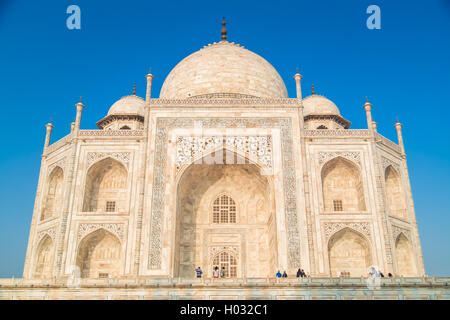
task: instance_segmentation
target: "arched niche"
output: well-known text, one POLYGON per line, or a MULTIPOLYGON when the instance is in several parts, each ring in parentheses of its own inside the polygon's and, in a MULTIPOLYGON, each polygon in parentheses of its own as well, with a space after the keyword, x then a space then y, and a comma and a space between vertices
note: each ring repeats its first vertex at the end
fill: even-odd
POLYGON ((416 268, 414 251, 412 246, 408 238, 401 232, 397 237, 395 246, 396 250, 397 272, 398 275, 406 277, 410 277, 417 276, 417 272, 416 268))
POLYGON ((341 157, 336 157, 325 164, 322 168, 321 174, 324 209, 325 212, 336 212, 340 211, 349 212, 356 212, 365 211, 366 209, 363 184, 359 167, 352 162, 341 157))
POLYGON ((357 277, 366 276, 368 272, 368 268, 372 263, 371 251, 369 241, 360 233, 349 228, 345 228, 333 234, 328 243, 328 250, 330 270, 331 276, 335 277, 344 272, 349 272, 351 277, 357 277))
POLYGON ((55 167, 50 174, 48 178, 48 182, 45 195, 44 205, 41 216, 41 220, 45 220, 51 218, 55 216, 60 212, 63 198, 63 170, 59 167, 55 167))
POLYGON ((402 185, 401 179, 399 174, 392 166, 388 166, 385 171, 385 177, 386 191, 387 201, 389 212, 393 215, 403 219, 407 219, 407 214, 406 203, 403 190, 402 185))
POLYGON ((91 166, 87 173, 84 196, 83 209, 84 212, 95 212, 99 211, 104 212, 127 212, 127 178, 128 174, 127 170, 122 163, 111 158, 106 158, 91 166))
POLYGON ((237 269, 242 276, 253 277, 265 277, 273 273, 277 263, 277 247, 275 209, 271 178, 261 174, 261 167, 238 154, 226 149, 221 149, 213 152, 233 153, 229 155, 224 155, 223 159, 235 157, 236 162, 232 164, 218 164, 198 159, 186 167, 178 181, 177 190, 176 228, 174 239, 173 273, 175 277, 190 278, 195 277, 195 268, 201 266, 205 273, 205 277, 210 277, 213 269, 212 263, 213 259, 212 252, 215 247, 232 246, 237 248, 234 254, 238 264, 237 269), (214 223, 214 202, 224 195, 233 200, 233 213, 236 212, 236 220, 221 223, 214 223))
POLYGON ((78 252, 76 262, 77 265, 80 269, 82 278, 115 278, 120 275, 121 257, 122 246, 119 239, 111 233, 103 229, 99 229, 83 238, 78 247, 78 252))
POLYGON ((45 235, 40 241, 37 247, 35 259, 33 278, 42 278, 47 279, 52 277, 53 273, 54 242, 49 235, 45 235))

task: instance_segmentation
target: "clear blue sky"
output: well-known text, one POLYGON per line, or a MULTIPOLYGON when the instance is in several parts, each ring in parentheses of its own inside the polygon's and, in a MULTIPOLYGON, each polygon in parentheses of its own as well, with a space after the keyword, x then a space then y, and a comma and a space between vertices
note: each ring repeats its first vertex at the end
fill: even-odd
POLYGON ((75 104, 82 94, 85 107, 82 122, 82 128, 95 128, 95 122, 104 117, 112 103, 131 92, 133 82, 137 82, 137 94, 145 97, 145 77, 150 66, 155 77, 152 97, 158 97, 161 85, 168 73, 181 59, 209 43, 220 40, 221 17, 227 17, 228 38, 263 56, 276 68, 286 83, 290 97, 295 96, 295 85, 292 77, 298 67, 303 74, 303 94, 309 94, 311 83, 315 84, 317 93, 325 95, 337 104, 343 116, 353 122, 352 128, 364 128, 366 119, 362 106, 366 95, 373 104, 373 115, 379 126, 379 132, 396 142, 394 125, 396 115, 404 125, 404 137, 426 270, 429 275, 450 275, 450 127, 450 0, 414 1, 334 1, 233 1, 80 1, 46 1, 0 0, 0 90, 3 134, 0 161, 0 277, 21 276, 36 190, 46 124, 51 116, 55 126, 52 142, 67 134, 75 115, 75 104), (67 30, 66 25, 66 7, 75 3, 81 7, 81 30, 67 30), (367 30, 365 9, 373 3, 381 7, 381 30, 367 30))

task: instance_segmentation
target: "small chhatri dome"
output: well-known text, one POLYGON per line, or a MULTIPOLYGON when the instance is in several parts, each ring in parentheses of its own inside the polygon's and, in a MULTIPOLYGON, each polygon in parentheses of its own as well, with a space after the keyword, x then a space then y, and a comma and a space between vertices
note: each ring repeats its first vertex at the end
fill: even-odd
POLYGON ((108 115, 135 115, 144 116, 145 108, 145 100, 142 98, 135 95, 135 93, 132 95, 123 97, 112 105, 108 112, 108 115))
POLYGON ((313 94, 313 95, 306 97, 303 101, 304 112, 304 116, 313 115, 334 115, 341 116, 338 107, 330 100, 324 96, 320 95, 313 94))
POLYGON ((174 99, 183 99, 197 97, 232 97, 284 98, 288 98, 286 87, 281 77, 272 65, 260 56, 236 44, 226 41, 226 32, 225 25, 223 25, 222 33, 222 41, 209 45, 185 58, 169 73, 162 86, 159 98, 174 99))

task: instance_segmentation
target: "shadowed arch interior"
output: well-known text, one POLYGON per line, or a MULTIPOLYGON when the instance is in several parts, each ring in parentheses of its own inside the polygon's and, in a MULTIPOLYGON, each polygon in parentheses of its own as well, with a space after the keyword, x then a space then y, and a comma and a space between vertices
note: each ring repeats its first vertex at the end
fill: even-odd
POLYGON ((41 220, 45 220, 58 215, 58 209, 61 208, 61 204, 63 197, 63 170, 59 167, 55 167, 50 174, 48 179, 47 192, 45 196, 45 202, 41 217, 41 220))
POLYGON ((371 252, 369 243, 363 235, 349 228, 345 228, 333 234, 328 243, 328 247, 330 270, 331 276, 335 277, 344 272, 349 272, 351 277, 355 277, 366 276, 368 272, 368 268, 372 263, 371 252))
POLYGON ((177 208, 174 256, 174 275, 183 278, 193 278, 195 274, 195 268, 201 266, 207 277, 212 275, 213 265, 212 249, 217 248, 232 247, 237 249, 235 255, 237 263, 236 272, 238 276, 258 277, 267 276, 273 272, 276 264, 276 226, 274 214, 274 200, 271 194, 268 177, 261 175, 260 168, 233 152, 224 150, 219 150, 215 152, 232 153, 222 157, 230 160, 232 156, 237 158, 239 164, 216 164, 204 161, 197 161, 186 168, 178 183, 177 190, 177 208), (233 200, 236 211, 236 220, 213 224, 214 214, 214 203, 220 195, 226 195, 233 200))
POLYGON ((396 170, 392 166, 388 166, 385 171, 385 176, 386 192, 388 207, 391 214, 398 217, 403 219, 407 219, 406 203, 403 190, 401 181, 400 176, 396 170))
POLYGON ((396 246, 395 244, 396 251, 397 271, 398 275, 406 277, 411 276, 417 276, 416 265, 414 259, 414 253, 413 248, 408 238, 402 233, 400 233, 396 240, 396 246))
POLYGON ((348 160, 341 157, 337 157, 327 162, 323 167, 321 174, 322 182, 324 209, 325 212, 343 211, 352 212, 365 211, 366 207, 364 197, 364 192, 363 185, 359 168, 355 164, 348 160))
POLYGON ((46 234, 41 240, 37 248, 35 260, 34 275, 35 278, 47 278, 47 279, 52 277, 53 265, 54 247, 53 240, 46 234))
POLYGON ((126 168, 118 161, 110 158, 106 158, 91 166, 87 173, 84 198, 83 209, 84 212, 107 211, 114 212, 126 212, 127 210, 126 204, 127 188, 127 176, 128 174, 126 168))
POLYGON ((120 275, 121 255, 121 244, 118 238, 111 233, 103 229, 99 229, 88 235, 80 242, 78 252, 76 265, 80 268, 82 278, 118 277, 120 275))

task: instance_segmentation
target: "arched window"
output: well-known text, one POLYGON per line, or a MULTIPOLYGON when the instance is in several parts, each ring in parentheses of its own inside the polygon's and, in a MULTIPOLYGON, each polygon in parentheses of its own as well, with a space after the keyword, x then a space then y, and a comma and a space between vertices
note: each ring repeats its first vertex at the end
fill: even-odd
POLYGON ((230 197, 226 195, 221 195, 214 201, 213 206, 213 223, 236 223, 236 205, 234 200, 230 197))
POLYGON ((317 129, 329 129, 325 126, 323 125, 319 125, 321 126, 317 127, 317 129))
POLYGON ((212 263, 213 267, 213 269, 217 266, 221 272, 222 268, 226 269, 225 270, 225 278, 236 278, 237 276, 237 260, 235 256, 231 253, 227 251, 222 251, 215 256, 212 263))
POLYGON ((322 169, 322 182, 324 206, 325 212, 338 212, 342 211, 349 212, 365 211, 366 210, 363 187, 360 171, 356 165, 350 161, 341 157, 337 157, 326 163, 322 169))

